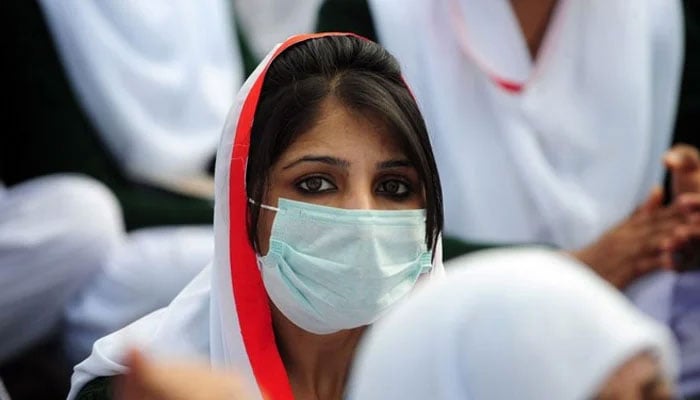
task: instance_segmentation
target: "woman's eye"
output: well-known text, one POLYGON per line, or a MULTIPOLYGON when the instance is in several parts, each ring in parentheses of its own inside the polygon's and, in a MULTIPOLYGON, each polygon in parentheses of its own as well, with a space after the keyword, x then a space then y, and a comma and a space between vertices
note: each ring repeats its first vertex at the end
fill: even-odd
POLYGON ((400 180, 394 179, 390 179, 392 180, 387 180, 380 183, 377 191, 384 194, 392 196, 401 197, 407 197, 410 193, 410 186, 406 183, 400 180))
POLYGON ((312 193, 318 193, 336 189, 337 187, 327 179, 318 176, 314 176, 305 179, 296 184, 298 188, 305 192, 312 193))

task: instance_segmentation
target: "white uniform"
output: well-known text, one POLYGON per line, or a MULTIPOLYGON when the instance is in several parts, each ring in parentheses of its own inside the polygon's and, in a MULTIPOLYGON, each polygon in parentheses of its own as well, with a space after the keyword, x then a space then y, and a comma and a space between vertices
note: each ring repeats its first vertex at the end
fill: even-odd
POLYGON ((682 14, 680 0, 558 0, 536 59, 531 56, 519 24, 509 1, 461 0, 370 0, 380 42, 398 58, 423 112, 432 139, 444 192, 445 233, 470 241, 504 243, 549 243, 565 249, 577 249, 590 243, 604 231, 630 214, 663 177, 662 155, 668 148, 675 118, 682 61, 682 14))
POLYGON ((110 192, 98 182, 83 177, 55 175, 39 178, 0 191, 0 363, 31 345, 41 340, 54 331, 62 317, 65 305, 100 268, 104 260, 118 244, 123 235, 122 216, 116 200, 110 192))
POLYGON ((121 328, 141 317, 168 304, 212 259, 214 243, 212 226, 191 226, 142 229, 132 233, 123 241, 106 261, 103 270, 83 289, 78 297, 68 305, 66 312, 66 327, 65 336, 66 354, 72 364, 76 364, 89 355, 93 344, 97 339, 121 328))

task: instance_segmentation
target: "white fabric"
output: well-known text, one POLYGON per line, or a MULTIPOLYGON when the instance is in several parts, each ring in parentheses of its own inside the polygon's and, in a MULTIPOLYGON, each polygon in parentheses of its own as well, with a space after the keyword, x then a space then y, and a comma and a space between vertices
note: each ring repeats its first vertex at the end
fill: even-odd
POLYGON ((243 30, 246 39, 251 51, 257 59, 262 59, 267 54, 268 50, 291 35, 315 32, 315 26, 319 8, 323 0, 234 0, 233 2, 238 22, 243 30))
POLYGON ((447 279, 429 284, 387 317, 374 325, 360 348, 350 385, 350 399, 370 400, 375 399, 464 399, 581 400, 593 398, 610 375, 632 357, 647 351, 659 357, 662 370, 672 380, 677 372, 677 355, 672 336, 664 327, 638 312, 619 292, 588 269, 563 255, 543 250, 521 249, 485 252, 459 259, 447 271, 447 279))
POLYGON ((0 363, 50 334, 55 329, 63 314, 64 307, 86 282, 98 271, 104 259, 117 246, 123 235, 122 215, 115 198, 105 187, 92 179, 67 175, 54 175, 35 179, 7 188, 0 198, 0 363))
POLYGON ((60 56, 78 98, 103 140, 127 173, 137 179, 153 183, 171 183, 183 178, 196 178, 204 175, 207 164, 212 158, 227 109, 242 79, 242 68, 233 26, 233 16, 224 0, 136 0, 114 1, 42 0, 41 5, 60 56))
POLYGON ((9 394, 3 384, 2 379, 0 379, 0 400, 11 400, 9 394))
POLYGON ((71 364, 76 364, 88 356, 96 340, 125 326, 151 312, 168 305, 175 297, 213 258, 213 228, 209 226, 181 226, 142 229, 129 234, 103 263, 104 267, 95 277, 66 308, 65 323, 65 352, 71 364))
POLYGON ((527 46, 508 0, 370 0, 370 4, 380 42, 397 56, 420 104, 431 133, 445 196, 446 233, 467 240, 498 242, 527 242, 548 243, 569 249, 587 245, 603 231, 629 214, 662 177, 661 155, 669 143, 676 107, 682 55, 682 18, 679 0, 560 0, 535 63, 531 60, 527 46), (495 82, 496 78, 525 84, 521 93, 510 93, 495 82))
MULTIPOLYGON (((85 384, 96 377, 120 374, 126 372, 121 360, 130 346, 138 347, 157 357, 176 358, 197 358, 210 360, 211 364, 218 367, 235 369, 243 381, 254 384, 255 380, 241 335, 232 290, 229 250, 229 177, 235 131, 243 104, 256 80, 270 62, 277 47, 275 47, 254 71, 241 88, 224 127, 217 155, 215 178, 216 184, 214 226, 214 260, 212 265, 204 270, 178 295, 168 307, 162 308, 118 331, 97 341, 93 347, 92 354, 84 361, 75 367, 68 399, 73 399, 85 384)), ((437 248, 431 276, 444 276, 441 249, 437 248)), ((262 399, 262 395, 258 390, 254 398, 262 399)))

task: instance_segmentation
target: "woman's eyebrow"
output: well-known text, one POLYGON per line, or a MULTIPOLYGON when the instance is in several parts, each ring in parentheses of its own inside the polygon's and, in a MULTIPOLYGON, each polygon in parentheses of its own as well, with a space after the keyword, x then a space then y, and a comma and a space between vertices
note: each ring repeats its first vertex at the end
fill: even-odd
POLYGON ((377 163, 376 168, 379 169, 387 169, 401 167, 408 167, 415 168, 414 163, 407 159, 396 159, 394 160, 390 160, 377 163))
POLYGON ((283 167, 283 169, 287 169, 292 167, 298 164, 306 162, 321 163, 333 166, 344 168, 349 168, 350 164, 349 161, 330 156, 326 156, 306 155, 294 161, 283 167))

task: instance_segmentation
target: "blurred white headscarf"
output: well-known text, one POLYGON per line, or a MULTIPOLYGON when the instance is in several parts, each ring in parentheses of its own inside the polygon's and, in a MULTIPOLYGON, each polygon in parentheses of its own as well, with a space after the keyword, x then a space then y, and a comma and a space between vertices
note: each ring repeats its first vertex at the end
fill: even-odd
POLYGON ((593 398, 606 380, 627 361, 645 351, 658 358, 663 372, 672 379, 677 375, 676 349, 671 334, 662 326, 642 314, 613 287, 600 279, 588 269, 563 255, 539 249, 518 249, 486 252, 456 260, 447 273, 447 279, 430 283, 388 316, 373 326, 360 348, 350 385, 350 399, 384 399, 421 400, 462 399, 581 400, 593 398))

